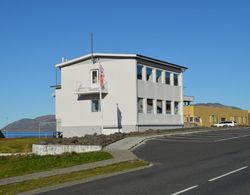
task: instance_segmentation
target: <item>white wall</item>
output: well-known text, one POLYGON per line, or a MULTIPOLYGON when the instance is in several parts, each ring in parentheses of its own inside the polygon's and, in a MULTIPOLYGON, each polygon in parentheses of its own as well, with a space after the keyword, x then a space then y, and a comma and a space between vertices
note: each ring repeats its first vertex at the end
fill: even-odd
MULTIPOLYGON (((137 98, 136 93, 136 61, 132 59, 101 59, 100 62, 104 69, 105 75, 105 81, 107 81, 108 89, 108 94, 104 97, 102 102, 103 110, 103 116, 104 128, 108 130, 109 126, 111 129, 117 127, 118 123, 117 106, 118 105, 122 118, 121 118, 120 122, 122 126, 136 125, 137 108, 136 101, 137 98)), ((62 89, 56 95, 56 111, 57 119, 61 119, 61 123, 62 127, 69 127, 72 129, 84 126, 89 128, 99 126, 101 125, 101 112, 91 112, 91 99, 82 100, 78 100, 78 95, 74 94, 77 87, 81 82, 86 87, 90 87, 91 77, 90 71, 93 67, 91 60, 69 66, 63 67, 61 70, 62 89)), ((98 68, 98 63, 93 66, 98 68)), ((99 98, 99 94, 96 94, 95 97, 99 98)), ((92 98, 93 96, 88 96, 92 98)), ((84 97, 84 95, 80 97, 84 97)))
POLYGON ((117 103, 121 113, 122 118, 121 121, 122 125, 135 125, 136 123, 137 104, 136 87, 136 61, 131 59, 115 59, 109 60, 101 61, 102 66, 104 67, 105 75, 106 79, 108 83, 108 94, 103 102, 104 120, 104 125, 117 125, 117 103))
POLYGON ((139 80, 138 81, 138 97, 142 97, 154 99, 158 99, 176 101, 181 101, 181 86, 173 86, 165 84, 161 84, 147 81, 139 80))
POLYGON ((99 118, 99 113, 93 113, 89 116, 89 111, 91 111, 91 104, 90 100, 78 100, 78 95, 74 94, 79 83, 83 83, 90 87, 90 76, 91 60, 83 62, 69 66, 63 67, 61 70, 61 83, 62 87, 61 98, 63 103, 61 105, 61 117, 62 121, 61 126, 80 126, 84 125, 88 126, 95 125, 99 125, 98 116, 99 118))

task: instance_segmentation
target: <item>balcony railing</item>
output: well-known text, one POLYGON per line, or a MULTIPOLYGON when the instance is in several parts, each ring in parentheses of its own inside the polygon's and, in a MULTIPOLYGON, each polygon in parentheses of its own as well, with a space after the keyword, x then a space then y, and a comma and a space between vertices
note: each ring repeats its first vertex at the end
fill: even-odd
MULTIPOLYGON (((75 94, 80 95, 85 95, 96 94, 100 93, 100 91, 99 87, 87 87, 82 84, 79 84, 76 89, 75 94)), ((107 83, 105 83, 104 88, 101 89, 101 92, 107 94, 108 92, 108 87, 107 83)))
POLYGON ((193 97, 195 96, 190 96, 184 95, 184 100, 182 101, 187 102, 193 102, 195 98, 193 97))

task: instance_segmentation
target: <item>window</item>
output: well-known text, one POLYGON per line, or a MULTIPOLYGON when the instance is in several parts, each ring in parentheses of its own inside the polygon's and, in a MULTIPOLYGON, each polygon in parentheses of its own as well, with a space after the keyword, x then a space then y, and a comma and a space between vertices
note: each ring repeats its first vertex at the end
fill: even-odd
POLYGON ((91 103, 91 108, 92 112, 100 112, 101 110, 100 104, 100 100, 92 100, 91 103))
POLYGON ((143 98, 138 98, 137 103, 138 109, 138 113, 143 113, 143 98))
POLYGON ((153 79, 152 68, 147 67, 146 70, 146 81, 153 81, 153 79))
POLYGON ((221 122, 222 122, 226 121, 226 118, 221 118, 221 122))
POLYGON ((178 81, 178 77, 179 75, 178 74, 174 74, 174 85, 177 86, 179 85, 178 81))
POLYGON ((179 102, 174 102, 174 112, 175 114, 179 114, 179 102))
POLYGON ((170 74, 172 73, 168 72, 165 72, 165 83, 169 85, 170 85, 170 74))
POLYGON ((162 71, 161 70, 157 70, 156 73, 156 82, 158 83, 162 83, 162 71))
POLYGON ((195 121, 196 123, 200 123, 200 117, 195 117, 195 121))
POLYGON ((141 65, 137 65, 137 79, 138 79, 142 80, 142 72, 143 66, 141 65))
POLYGON ((158 114, 162 114, 162 100, 157 100, 157 112, 158 114))
POLYGON ((153 99, 147 99, 147 113, 154 113, 153 104, 153 99))
POLYGON ((166 101, 166 114, 171 114, 171 101, 166 101))
POLYGON ((99 71, 97 70, 91 70, 91 83, 94 84, 98 84, 99 76, 99 71))

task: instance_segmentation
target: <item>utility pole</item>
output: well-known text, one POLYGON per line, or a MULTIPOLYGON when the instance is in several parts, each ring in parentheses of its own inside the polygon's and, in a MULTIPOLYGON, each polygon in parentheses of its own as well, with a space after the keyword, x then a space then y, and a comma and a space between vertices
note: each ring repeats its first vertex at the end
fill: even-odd
POLYGON ((40 126, 41 122, 40 121, 38 125, 39 129, 38 128, 39 132, 38 131, 39 135, 39 140, 40 138, 40 126))
POLYGON ((8 126, 7 128, 8 124, 8 116, 4 117, 6 118, 6 122, 5 133, 6 138, 8 138, 8 131, 7 130, 8 126))

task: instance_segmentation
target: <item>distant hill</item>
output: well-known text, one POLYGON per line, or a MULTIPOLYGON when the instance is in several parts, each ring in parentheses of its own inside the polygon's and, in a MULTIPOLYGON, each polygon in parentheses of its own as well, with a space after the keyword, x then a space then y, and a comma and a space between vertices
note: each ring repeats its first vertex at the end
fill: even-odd
POLYGON ((56 124, 55 115, 43 115, 45 116, 40 116, 36 118, 32 119, 26 118, 19 120, 9 124, 1 129, 2 130, 17 131, 21 131, 38 130, 39 128, 39 123, 40 125, 40 129, 41 131, 46 130, 51 130, 55 131, 56 129, 56 124))
POLYGON ((196 103, 198 104, 193 104, 193 106, 204 106, 213 107, 228 108, 242 110, 242 109, 237 107, 224 105, 219 103, 196 103))

